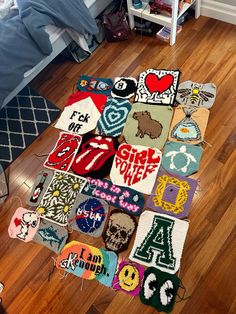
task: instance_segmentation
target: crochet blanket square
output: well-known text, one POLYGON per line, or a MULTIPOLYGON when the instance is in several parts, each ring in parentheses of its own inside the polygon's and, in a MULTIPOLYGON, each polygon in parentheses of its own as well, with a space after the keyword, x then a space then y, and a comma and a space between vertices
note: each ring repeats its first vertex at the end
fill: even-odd
POLYGON ((147 266, 152 266, 157 268, 162 271, 169 273, 174 274, 179 270, 182 254, 184 244, 187 232, 189 226, 189 222, 172 217, 168 215, 160 214, 150 211, 144 211, 141 215, 139 221, 134 244, 129 257, 130 260, 147 266))
POLYGON ((130 144, 139 145, 161 149, 162 149, 165 143, 168 136, 170 124, 172 119, 173 111, 170 106, 155 106, 138 103, 134 103, 127 119, 123 132, 126 142, 130 144))
POLYGON ((152 191, 161 162, 162 154, 160 150, 153 148, 136 145, 125 144, 121 144, 115 156, 112 167, 110 175, 112 183, 116 184, 116 185, 129 187, 143 193, 151 195, 152 191))
POLYGON ((98 237, 102 234, 105 224, 107 217, 109 207, 108 203, 103 200, 93 197, 82 194, 79 194, 71 211, 70 216, 68 221, 72 229, 80 232, 94 237, 98 237))
POLYGON ((55 224, 49 221, 42 219, 41 218, 39 226, 36 233, 33 238, 33 241, 37 243, 46 247, 52 251, 58 254, 59 254, 62 248, 63 248, 66 243, 68 237, 68 233, 67 229, 61 226, 55 224))
POLYGON ((68 218, 77 196, 82 190, 86 183, 86 179, 72 174, 66 173, 59 171, 55 171, 54 175, 41 201, 36 210, 41 217, 62 226, 66 226, 68 223, 68 218))
POLYGON ((121 261, 119 264, 118 268, 113 281, 113 289, 117 291, 122 291, 132 296, 136 296, 139 295, 141 288, 141 284, 143 279, 144 273, 145 268, 142 266, 136 263, 128 261, 121 261))
POLYGON ((112 89, 111 96, 115 98, 119 98, 128 99, 133 96, 137 89, 137 81, 135 78, 129 77, 116 77, 114 80, 114 84, 112 89))
POLYGON ((167 214, 174 217, 179 218, 185 218, 188 216, 193 197, 197 187, 198 181, 187 177, 180 176, 176 174, 172 174, 161 168, 158 173, 158 175, 153 189, 152 194, 148 199, 146 203, 146 207, 160 213, 167 214))
POLYGON ((174 105, 178 86, 179 81, 180 71, 176 70, 148 69, 140 74, 139 77, 136 95, 135 96, 135 102, 139 102, 152 104, 169 105, 174 105))
POLYGON ((113 85, 113 80, 109 78, 98 78, 85 75, 81 75, 79 79, 77 85, 78 90, 83 91, 91 92, 99 94, 103 94, 109 96, 110 96, 113 85))
POLYGON ((30 206, 38 206, 48 186, 52 179, 53 175, 53 171, 47 169, 43 169, 43 170, 39 172, 35 180, 32 188, 26 200, 26 203, 30 206))
POLYGON ((181 83, 180 82, 179 87, 177 93, 176 100, 181 104, 189 106, 198 107, 203 107, 208 109, 212 107, 214 103, 216 96, 216 85, 212 83, 201 84, 189 80, 181 83))
POLYGON ((95 279, 104 285, 108 287, 112 287, 112 282, 115 274, 117 263, 118 257, 114 252, 103 250, 105 249, 99 249, 93 246, 83 243, 76 241, 72 241, 65 245, 61 252, 56 261, 56 267, 59 269, 64 270, 77 276, 86 279, 91 280, 95 279))
POLYGON ((83 190, 83 193, 88 195, 93 196, 100 198, 104 200, 114 207, 119 208, 131 215, 139 216, 143 208, 145 202, 144 198, 142 194, 132 189, 115 185, 108 179, 95 179, 87 176, 87 182, 83 190))
POLYGON ((199 145, 193 145, 184 143, 176 142, 167 142, 164 147, 162 159, 162 165, 167 171, 184 176, 188 176, 198 171, 203 151, 203 148, 199 145))
POLYGON ((28 210, 22 207, 18 207, 20 208, 17 208, 14 214, 11 219, 10 224, 8 228, 8 233, 10 238, 16 238, 21 240, 25 242, 28 242, 32 240, 39 226, 40 220, 40 218, 37 212, 28 210))
POLYGON ((59 138, 57 141, 55 146, 48 156, 44 164, 45 167, 51 169, 55 170, 68 171, 70 168, 77 152, 80 146, 82 139, 81 135, 76 135, 64 132, 60 132, 59 138))
POLYGON ((129 101, 129 100, 124 99, 120 99, 110 98, 107 102, 107 103, 98 122, 96 130, 98 134, 103 134, 109 136, 114 136, 114 137, 118 136, 122 133, 127 117, 128 114, 131 109, 131 105, 129 101))

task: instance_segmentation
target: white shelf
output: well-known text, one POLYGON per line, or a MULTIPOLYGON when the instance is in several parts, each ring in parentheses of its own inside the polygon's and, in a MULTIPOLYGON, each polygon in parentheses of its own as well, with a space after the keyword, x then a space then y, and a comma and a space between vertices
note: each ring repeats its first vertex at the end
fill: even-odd
POLYGON ((182 10, 177 15, 178 0, 173 0, 172 11, 172 16, 167 16, 160 14, 151 14, 150 11, 150 7, 147 1, 142 1, 144 6, 140 9, 135 9, 132 4, 132 0, 127 0, 129 16, 130 18, 130 22, 131 30, 134 26, 134 22, 133 17, 136 16, 152 22, 155 23, 171 28, 171 40, 170 44, 173 45, 175 42, 176 37, 176 33, 177 19, 183 15, 188 9, 191 6, 196 2, 197 9, 196 12, 195 17, 198 17, 199 15, 200 0, 194 0, 191 4, 187 3, 184 3, 183 6, 182 10))
MULTIPOLYGON (((143 3, 143 7, 140 9, 136 9, 132 6, 130 9, 131 14, 133 14, 133 15, 150 21, 156 23, 160 24, 164 26, 171 27, 172 19, 172 17, 159 14, 154 14, 150 13, 150 7, 148 3, 144 2, 143 3)), ((186 3, 184 3, 182 10, 179 12, 178 17, 178 18, 184 14, 187 10, 195 1, 190 4, 186 3)))

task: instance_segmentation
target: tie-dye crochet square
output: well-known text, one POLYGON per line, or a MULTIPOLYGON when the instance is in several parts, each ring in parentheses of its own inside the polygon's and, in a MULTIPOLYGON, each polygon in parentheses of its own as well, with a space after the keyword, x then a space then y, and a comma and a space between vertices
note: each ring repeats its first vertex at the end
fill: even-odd
POLYGON ((179 81, 180 71, 176 70, 166 70, 148 69, 140 74, 139 77, 137 91, 135 97, 135 102, 139 102, 152 104, 169 105, 174 105, 176 95, 179 81))
POLYGON ((133 104, 124 127, 123 134, 127 143, 135 145, 141 145, 155 148, 162 149, 165 143, 168 136, 170 124, 172 119, 173 111, 170 106, 149 105, 140 103, 133 104))
POLYGON ((30 206, 38 206, 49 184, 52 179, 53 175, 53 171, 47 169, 43 169, 43 170, 39 172, 34 182, 34 184, 29 195, 26 200, 26 203, 30 206))
POLYGON ((109 78, 99 78, 83 75, 79 78, 77 85, 78 90, 82 91, 91 92, 99 94, 104 94, 108 96, 110 96, 113 85, 113 80, 109 78))
POLYGON ((160 169, 154 186, 152 195, 148 199, 146 203, 146 207, 154 210, 154 211, 176 217, 177 218, 184 218, 188 216, 193 197, 197 187, 198 181, 187 177, 180 176, 176 174, 171 174, 164 170, 165 169, 160 169))
POLYGON ((104 285, 110 287, 112 286, 112 282, 115 274, 117 263, 118 257, 114 252, 103 250, 105 249, 99 249, 90 245, 75 241, 71 241, 71 242, 65 245, 61 252, 56 261, 56 267, 59 269, 64 270, 77 276, 86 279, 91 280, 95 279, 104 285))
POLYGON ((82 138, 80 135, 76 135, 69 133, 64 132, 60 132, 59 138, 55 146, 47 158, 47 159, 44 164, 45 167, 48 168, 55 170, 68 171, 70 168, 77 152, 80 146, 82 138))
POLYGON ((134 296, 139 295, 141 288, 141 284, 143 279, 144 273, 144 267, 136 263, 135 263, 128 261, 123 261, 119 263, 118 269, 114 278, 113 283, 113 289, 118 291, 122 291, 132 296, 134 296))
POLYGON ((60 225, 65 226, 68 224, 68 218, 77 196, 82 190, 86 183, 86 179, 84 178, 67 173, 56 171, 39 205, 36 209, 40 216, 45 219, 60 225))
POLYGON ((167 142, 164 147, 164 150, 162 158, 162 165, 167 171, 184 176, 188 176, 198 171, 200 165, 200 161, 202 156, 203 148, 199 145, 194 145, 176 142, 167 142))
POLYGON ((151 268, 146 269, 144 275, 144 279, 142 284, 142 288, 140 294, 140 299, 143 304, 149 305, 153 307, 160 312, 164 312, 168 313, 172 311, 174 306, 175 300, 180 283, 180 279, 175 275, 163 272, 159 270, 154 267, 149 267, 151 268))
POLYGON ((97 127, 97 133, 102 134, 109 136, 114 136, 114 137, 118 136, 122 133, 124 125, 126 121, 128 114, 131 109, 131 105, 129 101, 127 100, 110 98, 107 102, 107 103, 98 122, 97 127))
POLYGON ((70 216, 68 221, 72 228, 72 229, 86 234, 95 237, 101 236, 107 217, 109 206, 106 202, 97 198, 88 196, 83 194, 79 194, 71 211, 70 216))
POLYGON ((57 225, 43 219, 41 219, 38 230, 37 231, 33 239, 33 241, 44 246, 58 254, 59 254, 61 250, 64 246, 66 243, 68 236, 68 232, 66 228, 57 225))
POLYGON ((140 217, 135 240, 129 259, 140 264, 147 266, 152 266, 169 273, 174 274, 179 271, 183 248, 189 224, 187 221, 181 220, 170 216, 149 211, 144 211, 140 217))
POLYGON ((215 84, 212 83, 202 84, 191 81, 186 81, 181 83, 180 82, 177 94, 176 99, 179 103, 184 105, 196 107, 203 107, 208 109, 212 107, 214 103, 216 96, 216 88, 215 84))

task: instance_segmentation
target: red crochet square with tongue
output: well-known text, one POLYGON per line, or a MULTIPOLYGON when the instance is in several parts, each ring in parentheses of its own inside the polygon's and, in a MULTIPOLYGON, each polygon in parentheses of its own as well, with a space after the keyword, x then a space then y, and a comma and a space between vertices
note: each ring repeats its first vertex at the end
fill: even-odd
POLYGON ((83 138, 81 146, 72 164, 71 169, 75 174, 83 176, 90 176, 94 178, 103 178, 109 175, 111 168, 114 156, 119 146, 119 142, 118 142, 117 138, 91 134, 86 134, 83 138))

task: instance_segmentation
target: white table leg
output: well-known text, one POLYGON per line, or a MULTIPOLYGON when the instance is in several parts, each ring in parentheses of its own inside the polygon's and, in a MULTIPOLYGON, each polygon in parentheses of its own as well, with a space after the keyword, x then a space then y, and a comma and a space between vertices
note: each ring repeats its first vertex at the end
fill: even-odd
POLYGON ((178 13, 178 0, 174 0, 172 3, 172 14, 171 29, 170 40, 170 44, 171 46, 175 44, 176 40, 177 21, 178 13))
POLYGON ((134 27, 134 16, 131 14, 130 9, 132 6, 132 0, 127 0, 127 4, 129 17, 129 21, 130 29, 133 29, 134 27))
POLYGON ((200 14, 201 6, 201 0, 196 0, 195 5, 195 17, 196 19, 199 18, 200 14))

